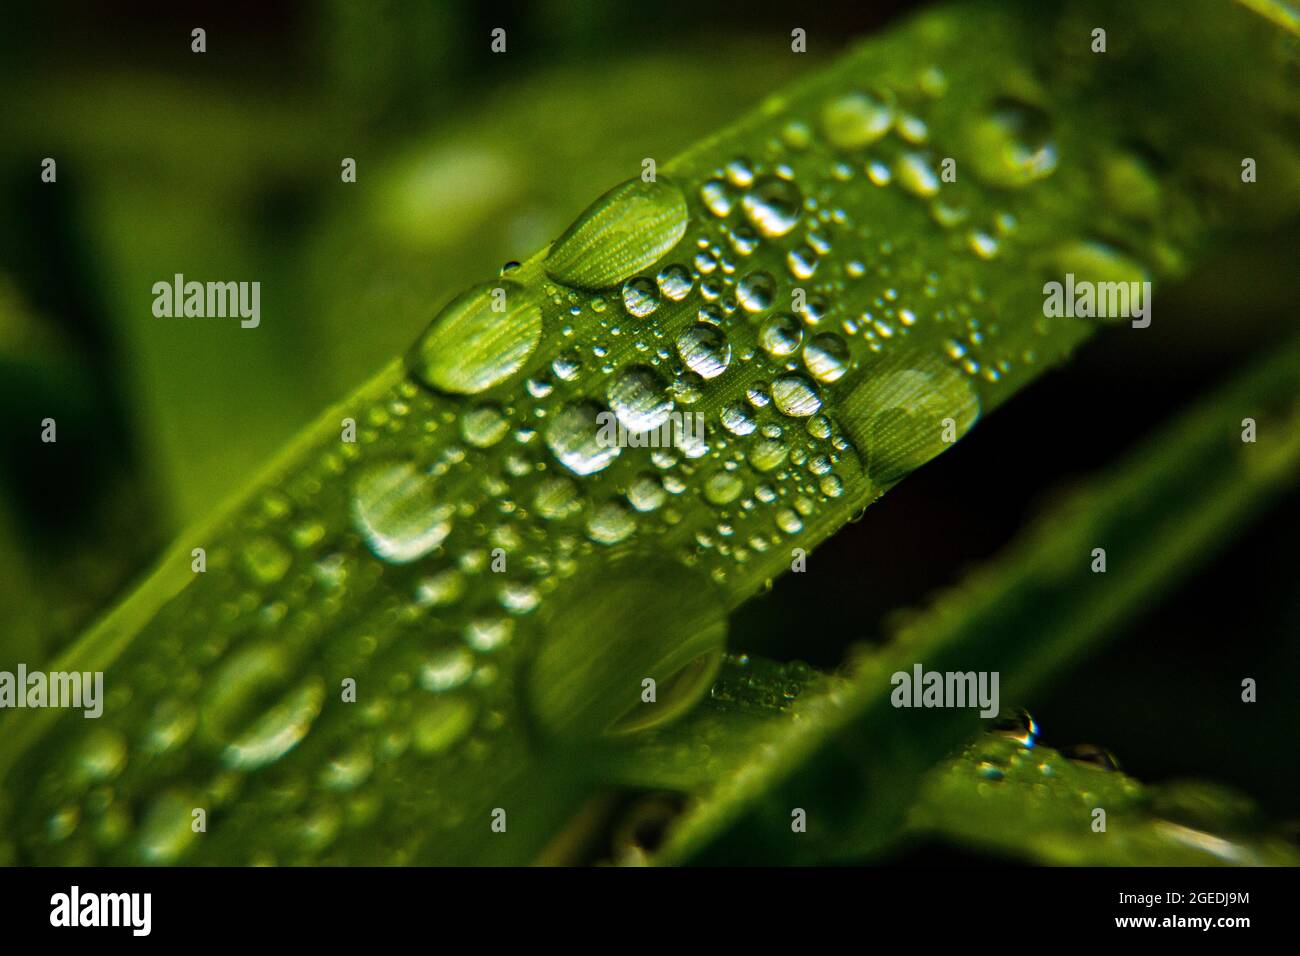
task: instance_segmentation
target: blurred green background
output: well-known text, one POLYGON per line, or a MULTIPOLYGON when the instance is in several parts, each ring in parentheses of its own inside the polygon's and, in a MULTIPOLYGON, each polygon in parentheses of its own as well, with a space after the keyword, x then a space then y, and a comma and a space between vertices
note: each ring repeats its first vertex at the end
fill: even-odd
MULTIPOLYGON (((0 665, 47 660, 105 608, 179 530, 239 490, 296 430, 407 346, 449 295, 553 239, 590 199, 639 170, 642 157, 667 158, 917 4, 606 3, 559 0, 497 4, 448 3, 235 3, 183 11, 155 2, 118 13, 89 2, 26 5, 7 11, 0 60, 7 107, 0 115, 0 665), (188 278, 261 281, 261 327, 244 331, 235 320, 155 319, 151 285, 180 271, 188 278), (58 446, 39 445, 40 420, 58 420, 58 446), (789 53, 789 29, 808 30, 808 54, 789 53), (490 53, 489 32, 506 27, 508 54, 490 53), (57 184, 39 182, 42 158, 57 159, 57 184), (340 182, 342 158, 357 160, 358 182, 340 182), (190 52, 192 28, 207 30, 207 53, 190 52)), ((1295 327, 1297 236, 1295 227, 1250 240, 1181 287, 1163 291, 1148 335, 1101 334, 1066 368, 1050 374, 817 551, 805 575, 788 575, 738 615, 733 648, 834 667, 852 642, 881 640, 890 611, 917 603, 996 550, 1070 482, 1107 464, 1202 391, 1295 327)), ((1027 702, 1049 743, 1107 745, 1134 776, 1152 782, 1189 777, 1215 779, 1253 793, 1274 817, 1300 819, 1296 728, 1300 726, 1300 601, 1294 543, 1300 535, 1300 494, 1294 493, 1062 684, 1027 702), (1246 675, 1260 680, 1260 703, 1242 707, 1238 687, 1246 675)))

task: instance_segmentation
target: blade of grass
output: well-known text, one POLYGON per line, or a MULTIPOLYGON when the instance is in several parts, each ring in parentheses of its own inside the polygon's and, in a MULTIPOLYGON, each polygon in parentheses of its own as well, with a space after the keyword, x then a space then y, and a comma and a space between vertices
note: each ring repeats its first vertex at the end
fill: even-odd
MULTIPOLYGON (((808 689, 789 672, 758 674, 740 706, 705 707, 681 724, 655 731, 610 764, 620 780, 645 786, 682 786, 701 790, 700 804, 676 826, 659 857, 670 864, 713 852, 740 859, 770 853, 784 859, 821 860, 872 855, 896 840, 924 773, 980 724, 973 711, 896 709, 891 703, 891 675, 921 662, 928 671, 999 671, 1002 700, 1015 700, 1054 677, 1211 555, 1276 494, 1292 485, 1300 468, 1300 350, 1299 339, 1276 351, 1245 377, 1214 394, 1140 449, 1129 461, 1090 485, 1029 529, 1009 551, 902 625, 890 646, 859 656, 844 677, 816 679, 808 689), (752 703, 790 682, 794 702, 776 718, 752 703), (789 814, 795 806, 808 812, 808 833, 792 833, 789 814), (1090 571, 1094 547, 1106 547, 1110 567, 1104 575, 1090 571), (1241 441, 1243 418, 1254 418, 1263 436, 1256 444, 1241 441)), ((732 686, 748 679, 731 675, 732 686)))

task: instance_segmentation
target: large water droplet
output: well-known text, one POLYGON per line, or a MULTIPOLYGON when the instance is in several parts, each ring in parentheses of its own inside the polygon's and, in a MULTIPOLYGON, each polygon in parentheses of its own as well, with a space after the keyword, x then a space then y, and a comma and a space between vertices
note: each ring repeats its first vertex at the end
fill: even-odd
POLYGON ((454 299, 440 311, 412 351, 409 362, 413 375, 434 390, 456 394, 472 394, 481 392, 508 379, 518 371, 537 347, 542 331, 542 311, 532 291, 514 282, 502 280, 472 288, 454 299))
POLYGON ((831 99, 824 105, 821 116, 823 131, 828 141, 836 148, 850 150, 867 145, 883 137, 888 131, 893 121, 893 110, 890 105, 871 95, 861 92, 851 92, 831 99))
POLYGON ((970 160, 975 174, 989 184, 1005 188, 1019 188, 1050 175, 1057 166, 1057 149, 1051 135, 1051 123, 1047 113, 1036 107, 1013 99, 1003 99, 996 102, 989 112, 974 122, 969 131, 970 160))
POLYGON ((634 365, 621 372, 610 385, 607 395, 611 408, 628 431, 635 433, 645 432, 657 428, 667 420, 674 407, 674 402, 667 394, 663 383, 656 372, 648 366, 634 365))
POLYGON ((138 851, 143 862, 150 864, 170 864, 179 860, 192 844, 197 835, 192 826, 193 821, 192 810, 204 804, 197 796, 172 789, 156 798, 144 815, 138 838, 138 851))
POLYGON ((701 187, 699 193, 701 200, 710 213, 722 219, 731 213, 734 203, 726 182, 717 179, 706 181, 701 187))
POLYGON ((472 407, 463 413, 460 421, 462 438, 470 444, 479 448, 491 447, 501 440, 509 430, 509 423, 498 406, 488 404, 472 407))
POLYGON ((1107 321, 1122 321, 1136 316, 1139 306, 1149 310, 1150 302, 1146 300, 1143 283, 1150 281, 1150 276, 1141 265, 1107 244, 1094 241, 1072 241, 1056 247, 1047 258, 1047 272, 1059 285, 1061 314, 1070 314, 1107 321), (1134 297, 1135 288, 1141 300, 1134 297))
POLYGON ((848 369, 850 354, 847 344, 839 335, 832 333, 823 333, 815 336, 804 348, 804 363, 808 370, 818 382, 831 383, 841 378, 848 369))
POLYGON ((253 770, 274 762, 294 748, 307 734, 320 711, 325 695, 324 681, 314 676, 306 680, 281 701, 269 709, 244 732, 231 742, 222 755, 223 764, 234 769, 253 770))
POLYGON ((548 446, 559 462, 574 473, 585 476, 601 471, 617 458, 622 450, 616 441, 607 441, 602 430, 606 422, 602 414, 613 416, 608 410, 598 403, 589 399, 582 399, 567 404, 556 414, 547 427, 545 437, 548 446))
POLYGON ((796 373, 782 375, 772 383, 772 396, 775 406, 782 414, 792 417, 808 417, 819 411, 822 403, 816 387, 805 377, 796 373))
POLYGON ((895 163, 895 171, 899 184, 908 192, 921 197, 932 197, 939 191, 940 183, 925 156, 919 153, 909 152, 901 154, 895 163))
POLYGON ((658 724, 684 712, 705 693, 719 664, 726 626, 726 602, 707 575, 655 554, 623 553, 565 584, 543 619, 544 635, 528 676, 528 698, 537 723, 552 737, 578 745, 602 735, 628 733, 658 724), (653 703, 644 699, 647 677, 656 683, 653 703), (672 595, 668 604, 653 595, 672 595))
POLYGON ((980 412, 979 398, 968 378, 935 354, 897 353, 866 370, 865 376, 839 404, 841 425, 866 459, 867 474, 876 485, 890 484, 944 451, 972 427, 980 412))
POLYGON ((636 530, 636 521, 632 510, 621 500, 614 499, 604 503, 593 510, 588 519, 587 528, 589 537, 598 543, 608 545, 616 544, 628 538, 636 530))
POLYGON ((693 287, 694 280, 689 270, 680 265, 673 264, 665 267, 660 271, 657 277, 657 282, 662 295, 672 301, 680 301, 688 295, 693 287))
POLYGON ((661 176, 655 181, 629 180, 606 193, 589 206, 554 244, 548 254, 545 266, 548 275, 556 282, 591 290, 617 285, 656 262, 675 246, 685 233, 688 217, 686 201, 679 188, 670 180, 661 176))
POLYGON ((426 555, 440 544, 452 530, 452 506, 438 501, 434 479, 410 462, 391 462, 374 466, 361 473, 355 484, 352 505, 354 522, 371 550, 378 558, 397 564, 408 563, 426 555))

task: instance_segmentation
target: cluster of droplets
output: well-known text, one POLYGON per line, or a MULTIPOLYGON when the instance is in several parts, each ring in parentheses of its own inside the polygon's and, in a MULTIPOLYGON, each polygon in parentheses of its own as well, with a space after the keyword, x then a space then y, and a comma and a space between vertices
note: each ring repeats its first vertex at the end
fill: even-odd
MULTIPOLYGON (((925 118, 926 104, 945 96, 947 79, 931 67, 908 89, 857 89, 832 95, 806 117, 789 116, 758 158, 739 156, 699 176, 689 193, 670 176, 618 185, 586 209, 539 261, 507 264, 498 280, 474 286, 442 308, 406 360, 411 376, 364 410, 353 441, 327 444, 312 466, 246 510, 234 539, 210 552, 208 574, 229 591, 221 602, 191 607, 184 594, 160 615, 153 652, 127 659, 140 693, 139 739, 108 728, 82 732, 74 766, 54 768, 38 784, 56 810, 40 831, 71 860, 93 844, 148 863, 182 861, 193 843, 191 808, 218 809, 259 779, 257 809, 270 804, 296 822, 286 859, 323 859, 340 833, 376 820, 382 782, 401 771, 403 755, 472 762, 478 743, 506 720, 517 629, 566 578, 610 547, 662 538, 686 566, 706 565, 715 581, 762 555, 783 566, 782 546, 845 506, 938 453, 930 427, 947 415, 968 429, 980 407, 970 382, 994 383, 1036 353, 1004 354, 973 269, 1003 257, 1021 227, 1013 199, 1053 174, 1061 158, 1045 108, 1001 98, 962 129, 958 151, 976 179, 1005 202, 943 180, 943 149, 925 118), (910 252, 841 198, 851 188, 919 205, 971 263, 953 279, 938 264, 917 273, 900 265, 910 252), (209 781, 196 792, 168 789, 143 806, 129 805, 114 785, 139 765, 179 764, 192 741, 208 761, 209 781), (328 752, 318 782, 275 778, 287 754, 310 743, 328 752), (371 672, 383 675, 380 691, 339 715, 339 681, 371 672), (940 354, 879 365, 880 357, 907 355, 907 338, 925 325, 943 329, 940 354), (330 644, 318 671, 301 666, 328 633, 330 644), (354 622, 347 608, 371 604, 379 616, 354 622), (202 634, 190 647, 165 631, 202 634), (538 355, 542 341, 559 343, 553 354, 538 355)), ((1055 250, 1057 265, 1129 275, 1142 270, 1106 241, 1082 240, 1055 250)), ((1159 193, 1116 187, 1124 216, 1150 221, 1159 193)), ((1117 183, 1152 187, 1139 163, 1114 168, 1117 183)), ((1032 748, 1033 723, 1014 731, 1032 748)))

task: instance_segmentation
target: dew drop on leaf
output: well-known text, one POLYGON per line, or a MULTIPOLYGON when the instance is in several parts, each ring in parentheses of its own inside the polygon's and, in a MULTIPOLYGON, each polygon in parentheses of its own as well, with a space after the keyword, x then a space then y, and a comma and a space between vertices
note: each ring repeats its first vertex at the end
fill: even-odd
POLYGON ((747 191, 742 201, 742 208, 747 219, 764 237, 778 237, 789 233, 799 221, 802 205, 802 196, 798 188, 793 182, 770 175, 761 178, 747 191))
POLYGON ((547 425, 545 437, 548 446, 558 461, 575 474, 584 476, 596 473, 609 466, 622 450, 616 442, 602 440, 602 413, 609 414, 608 409, 589 399, 580 399, 565 405, 547 425))
POLYGON ((442 309, 413 349, 408 360, 414 376, 433 390, 454 394, 476 394, 503 382, 518 372, 537 347, 542 334, 542 313, 533 291, 515 282, 503 280, 474 287, 458 296, 442 309))
POLYGON ((685 233, 688 219, 687 205, 681 191, 671 180, 661 176, 653 182, 632 179, 607 192, 590 205, 552 246, 546 258, 545 269, 550 278, 565 285, 591 290, 615 286, 656 262, 675 246, 685 233))
POLYGON ((372 552, 381 559, 396 564, 403 564, 419 559, 441 544, 452 529, 452 507, 437 500, 435 479, 409 462, 390 462, 370 467, 361 473, 354 486, 352 508, 354 522, 372 552))

